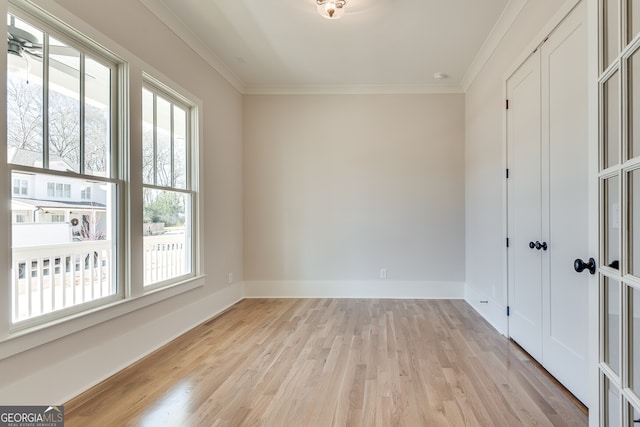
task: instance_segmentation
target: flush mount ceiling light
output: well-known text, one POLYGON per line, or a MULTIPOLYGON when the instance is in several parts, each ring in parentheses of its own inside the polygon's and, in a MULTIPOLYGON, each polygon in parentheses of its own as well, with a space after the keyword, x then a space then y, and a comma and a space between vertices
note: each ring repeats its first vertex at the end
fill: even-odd
POLYGON ((328 19, 338 19, 343 16, 345 11, 346 1, 344 0, 316 0, 317 8, 319 14, 324 17, 328 19))

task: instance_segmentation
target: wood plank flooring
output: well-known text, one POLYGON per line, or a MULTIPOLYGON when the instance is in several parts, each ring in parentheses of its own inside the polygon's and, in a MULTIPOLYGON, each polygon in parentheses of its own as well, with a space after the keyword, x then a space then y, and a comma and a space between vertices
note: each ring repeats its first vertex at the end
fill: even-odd
POLYGON ((588 424, 585 408, 577 406, 565 391, 517 346, 497 333, 462 300, 269 299, 242 300, 219 316, 199 326, 142 360, 65 404, 66 426, 431 426, 584 426, 588 424))

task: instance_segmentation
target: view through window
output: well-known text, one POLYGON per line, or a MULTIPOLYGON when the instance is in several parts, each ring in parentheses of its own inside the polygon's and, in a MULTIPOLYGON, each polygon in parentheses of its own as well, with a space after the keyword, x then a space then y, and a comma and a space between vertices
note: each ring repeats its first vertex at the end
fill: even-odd
POLYGON ((10 14, 7 18, 8 37, 7 108, 7 154, 12 183, 12 319, 14 323, 99 300, 118 293, 115 274, 115 221, 117 184, 112 170, 113 148, 112 129, 114 113, 113 96, 116 66, 95 52, 43 30, 40 25, 31 23, 10 14))
POLYGON ((143 89, 143 161, 142 170, 144 187, 143 191, 144 203, 144 286, 163 282, 183 276, 192 274, 192 245, 193 203, 194 197, 189 177, 190 143, 190 109, 186 104, 149 83, 143 89))

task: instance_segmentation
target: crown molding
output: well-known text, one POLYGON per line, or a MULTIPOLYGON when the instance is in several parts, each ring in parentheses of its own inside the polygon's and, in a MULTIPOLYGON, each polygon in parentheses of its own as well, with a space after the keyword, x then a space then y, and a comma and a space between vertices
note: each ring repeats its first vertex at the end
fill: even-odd
POLYGON ((175 34, 181 39, 197 54, 203 59, 217 72, 239 92, 244 94, 245 84, 240 78, 197 37, 161 0, 137 0, 148 9, 175 34))
POLYGON ((314 95, 365 94, 439 94, 464 93, 463 89, 459 86, 455 85, 446 85, 432 84, 430 85, 252 85, 246 86, 243 94, 250 95, 314 95))
POLYGON ((303 95, 308 94, 424 94, 465 93, 506 34, 528 0, 510 0, 462 78, 460 85, 425 84, 421 85, 248 85, 216 55, 166 6, 162 0, 138 0, 197 54, 203 59, 241 94, 254 95, 295 94, 303 95))
POLYGON ((461 82, 461 86, 464 92, 466 92, 498 46, 525 5, 528 0, 510 0, 496 23, 471 63, 464 75, 461 82))

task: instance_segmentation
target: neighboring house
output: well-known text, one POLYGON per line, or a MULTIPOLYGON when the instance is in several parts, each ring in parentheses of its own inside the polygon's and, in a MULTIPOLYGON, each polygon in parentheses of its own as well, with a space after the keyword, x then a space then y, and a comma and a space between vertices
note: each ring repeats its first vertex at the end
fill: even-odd
MULTIPOLYGON (((69 177, 52 176, 43 174, 12 173, 12 247, 21 247, 43 244, 43 236, 46 236, 46 243, 55 244, 86 240, 101 240, 105 238, 106 228, 106 213, 107 189, 101 184, 69 177)), ((36 167, 42 165, 42 153, 23 149, 9 148, 9 162, 36 167)), ((60 156, 50 155, 50 165, 55 165, 55 170, 71 170, 70 166, 60 156)))

